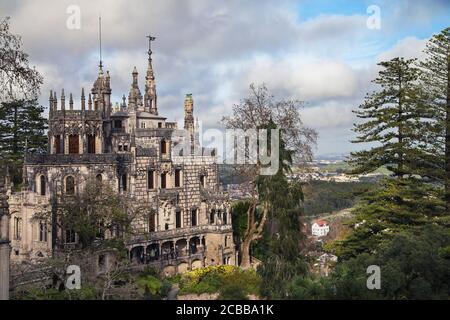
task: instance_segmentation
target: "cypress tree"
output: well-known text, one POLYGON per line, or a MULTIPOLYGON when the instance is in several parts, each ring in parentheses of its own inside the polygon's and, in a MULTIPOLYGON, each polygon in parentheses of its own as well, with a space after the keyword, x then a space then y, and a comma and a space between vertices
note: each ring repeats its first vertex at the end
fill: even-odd
POLYGON ((9 166, 13 181, 16 185, 21 183, 21 172, 26 142, 27 144, 27 152, 32 153, 39 153, 45 151, 47 143, 47 137, 44 132, 47 129, 46 120, 43 116, 44 108, 37 103, 37 100, 18 100, 20 101, 4 102, 0 105, 0 159, 2 166, 9 166))

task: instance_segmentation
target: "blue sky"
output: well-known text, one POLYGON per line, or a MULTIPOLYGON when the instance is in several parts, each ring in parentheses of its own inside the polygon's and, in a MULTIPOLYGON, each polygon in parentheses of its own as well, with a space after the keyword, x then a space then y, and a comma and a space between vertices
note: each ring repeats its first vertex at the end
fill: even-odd
POLYGON ((282 0, 220 1, 198 0, 185 1, 103 0, 95 1, 81 0, 0 1, 0 14, 11 16, 12 31, 22 35, 25 49, 30 55, 31 61, 44 76, 41 102, 46 105, 49 90, 73 92, 76 103, 82 86, 89 90, 97 74, 98 54, 98 14, 102 14, 104 66, 110 70, 114 101, 119 101, 122 94, 128 95, 133 67, 137 65, 142 90, 146 65, 147 33, 157 36, 153 49, 160 112, 172 120, 182 120, 184 94, 193 92, 196 112, 206 128, 216 128, 222 116, 230 113, 232 105, 247 95, 249 83, 265 83, 274 95, 279 99, 297 98, 306 102, 302 113, 305 125, 317 129, 319 136, 316 154, 347 153, 360 147, 348 142, 354 137, 351 128, 356 119, 351 111, 361 103, 366 92, 374 89, 371 83, 377 72, 377 62, 397 56, 420 57, 427 39, 433 34, 448 26, 450 19, 450 1, 446 0, 377 0, 361 1, 339 0, 334 1, 316 0, 300 1, 282 0), (371 4, 380 8, 381 30, 368 29, 366 23, 369 16, 367 9, 371 4), (66 23, 69 16, 67 10, 70 5, 79 6, 81 23, 80 29, 68 29, 66 23))

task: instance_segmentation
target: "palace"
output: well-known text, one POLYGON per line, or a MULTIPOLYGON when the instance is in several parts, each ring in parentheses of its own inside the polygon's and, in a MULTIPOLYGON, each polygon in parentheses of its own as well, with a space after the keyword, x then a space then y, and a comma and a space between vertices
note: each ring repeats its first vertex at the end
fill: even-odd
MULTIPOLYGON (((56 237, 66 244, 77 243, 77 235, 65 230, 58 230, 47 223, 33 218, 36 213, 51 207, 53 197, 57 194, 73 194, 80 192, 88 179, 94 178, 111 184, 116 192, 128 195, 137 203, 146 203, 150 208, 147 218, 132 222, 137 234, 127 244, 130 261, 135 264, 153 264, 166 274, 173 274, 209 265, 236 264, 236 252, 232 234, 230 202, 227 195, 220 190, 215 151, 191 147, 188 152, 175 152, 178 142, 175 133, 180 130, 175 122, 169 122, 158 110, 155 78, 152 63, 152 52, 149 46, 144 95, 138 85, 138 70, 134 67, 128 99, 123 95, 121 103, 111 104, 110 72, 104 72, 101 58, 97 77, 88 96, 82 88, 79 108, 75 108, 72 93, 66 98, 63 88, 58 105, 56 93, 51 91, 49 99, 48 150, 46 154, 26 154, 23 175, 24 186, 21 191, 12 193, 9 186, 11 262, 34 261, 51 254, 56 237)), ((194 119, 194 102, 191 94, 187 94, 184 101, 184 129, 192 144, 198 146, 196 126, 194 119)), ((149 37, 150 43, 154 38, 149 37)))

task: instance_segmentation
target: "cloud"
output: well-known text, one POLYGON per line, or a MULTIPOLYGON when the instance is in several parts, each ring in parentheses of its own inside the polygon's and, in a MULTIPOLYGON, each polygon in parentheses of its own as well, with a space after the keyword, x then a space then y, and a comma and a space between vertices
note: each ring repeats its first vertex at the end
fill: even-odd
MULTIPOLYGON (((102 15, 102 37, 104 66, 110 71, 114 102, 121 101, 122 94, 128 95, 133 67, 137 67, 142 92, 147 61, 147 33, 158 37, 153 45, 153 64, 156 75, 159 111, 171 121, 183 119, 183 102, 185 93, 194 93, 195 111, 206 127, 217 127, 222 116, 230 113, 232 106, 247 95, 249 83, 265 83, 277 99, 296 98, 307 101, 303 114, 306 124, 320 130, 319 153, 322 148, 349 149, 348 133, 354 118, 350 111, 358 105, 372 86, 370 82, 376 75, 376 62, 398 55, 413 56, 419 55, 425 41, 413 34, 394 38, 389 37, 398 34, 399 17, 406 12, 425 16, 417 23, 421 25, 438 14, 437 10, 414 0, 410 8, 405 1, 397 5, 386 1, 379 1, 382 8, 382 30, 378 32, 366 28, 366 11, 349 14, 324 14, 301 20, 298 13, 301 5, 315 5, 310 2, 286 1, 221 1, 195 0, 187 1, 101 0, 97 1, 79 0, 41 1, 21 0, 12 2, 1 1, 0 12, 12 16, 12 31, 23 36, 24 47, 32 62, 44 77, 41 102, 47 104, 49 90, 73 92, 77 104, 82 86, 89 91, 97 75, 98 55, 98 14, 102 15), (81 12, 81 30, 71 30, 66 27, 68 5, 79 5, 81 12)), ((408 28, 400 30, 407 33, 414 21, 407 21, 408 28)), ((437 0, 437 6, 442 9, 445 4, 437 0)))

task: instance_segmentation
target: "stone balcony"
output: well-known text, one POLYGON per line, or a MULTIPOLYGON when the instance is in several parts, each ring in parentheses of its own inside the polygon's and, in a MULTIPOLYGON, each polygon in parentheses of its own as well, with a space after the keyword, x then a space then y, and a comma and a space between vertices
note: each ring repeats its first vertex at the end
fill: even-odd
POLYGON ((118 163, 131 162, 132 159, 131 154, 116 154, 110 153, 108 154, 30 154, 26 155, 26 164, 31 165, 50 165, 73 164, 87 164, 118 163))
POLYGON ((226 225, 203 225, 191 227, 174 229, 170 230, 157 231, 148 233, 149 234, 135 236, 130 242, 134 245, 147 243, 153 241, 162 241, 189 236, 193 236, 206 233, 219 232, 232 232, 232 227, 230 223, 226 225))

